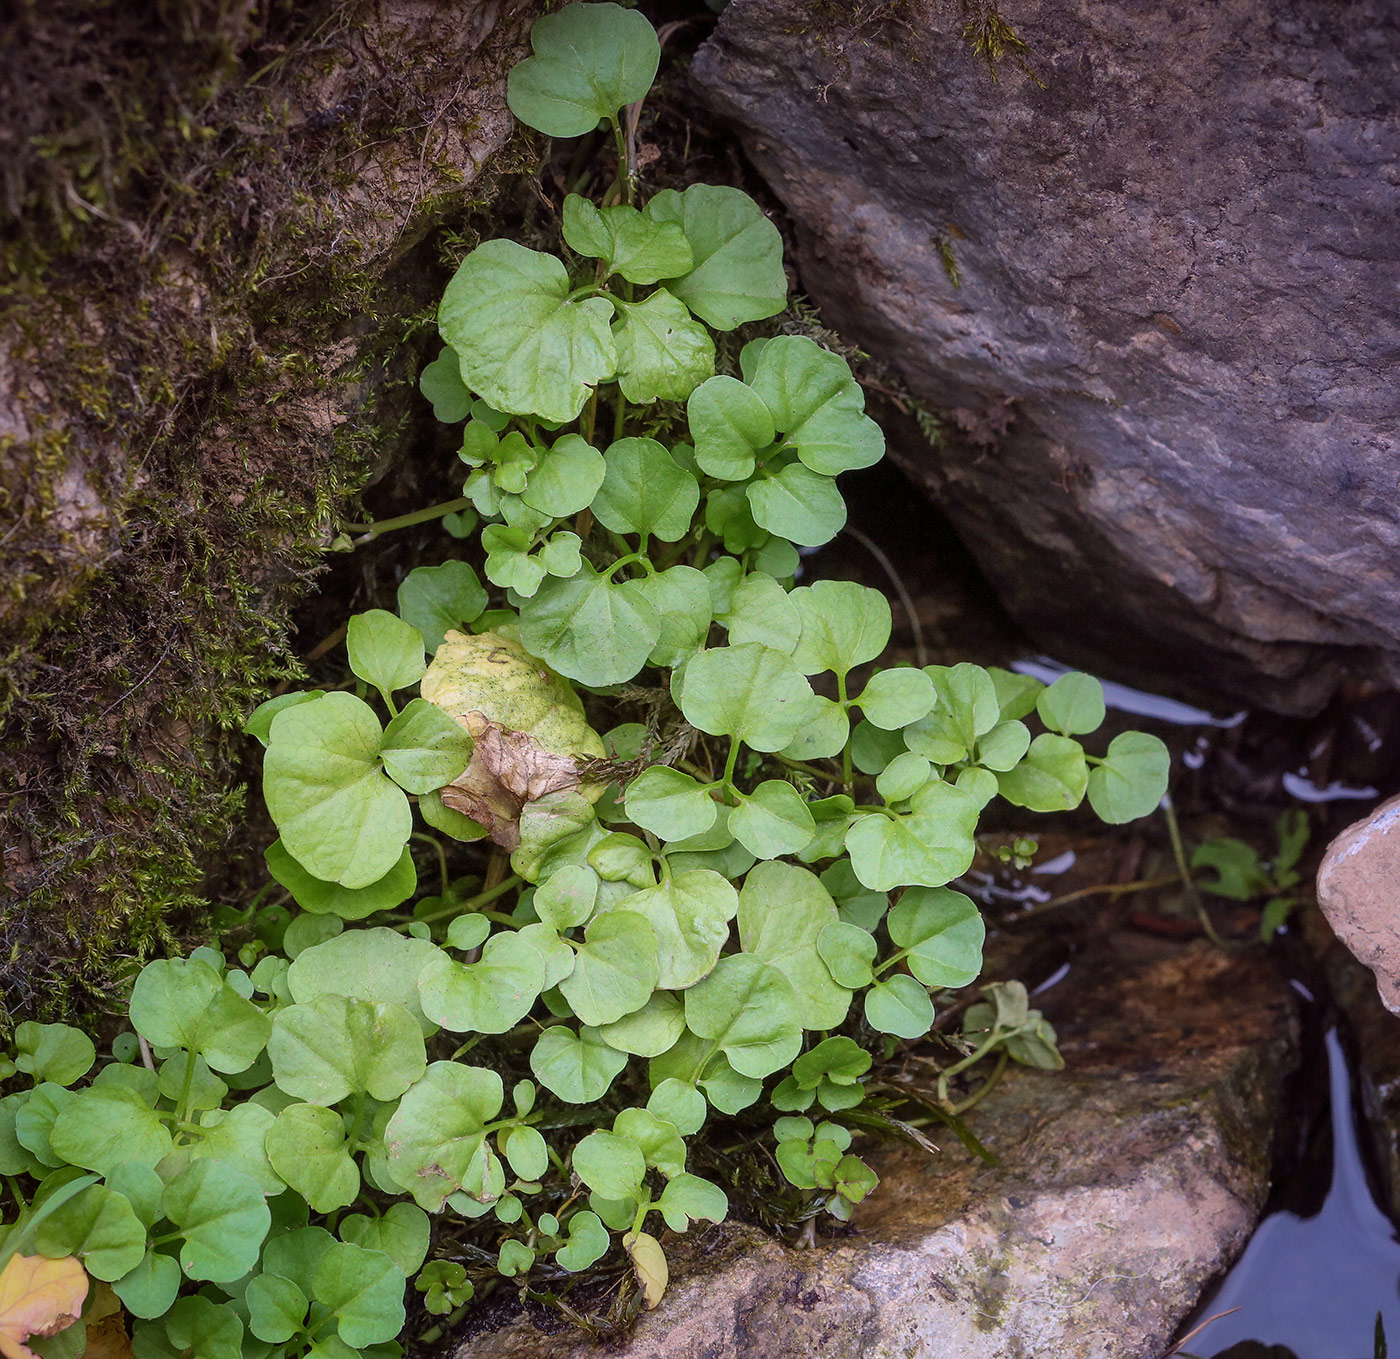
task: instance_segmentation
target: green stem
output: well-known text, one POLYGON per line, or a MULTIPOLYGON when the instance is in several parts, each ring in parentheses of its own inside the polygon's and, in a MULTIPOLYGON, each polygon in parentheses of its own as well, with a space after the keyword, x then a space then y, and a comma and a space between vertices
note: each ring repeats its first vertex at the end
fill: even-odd
POLYGON ((786 767, 805 773, 830 783, 841 782, 840 776, 834 771, 821 769, 808 763, 778 754, 774 754, 773 758, 786 767))
POLYGON ((1004 1049, 999 1055, 995 1067, 983 1084, 969 1097, 956 1105, 949 1111, 955 1116, 963 1115, 981 1101, 998 1083, 1007 1067, 1009 1055, 1004 1049))
MULTIPOLYGON (((510 875, 495 886, 461 902, 455 903, 439 911, 417 917, 421 921, 427 923, 477 910, 493 901, 519 885, 522 880, 518 875, 510 875)), ((489 919, 507 920, 512 924, 516 923, 513 918, 493 912, 481 911, 489 919)), ((406 924, 397 928, 403 933, 408 928, 406 924)))
MULTIPOLYGON (((618 172, 622 195, 622 202, 631 205, 633 198, 632 173, 628 155, 626 139, 620 119, 616 118, 612 121, 618 158, 618 172)), ((625 109, 622 113, 625 117, 625 109)))
POLYGON ((463 496, 451 501, 442 503, 408 514, 368 524, 347 524, 341 526, 343 532, 360 534, 354 541, 355 545, 363 545, 388 532, 441 518, 472 506, 470 497, 463 496))
POLYGON ((449 889, 449 875, 445 851, 440 841, 435 837, 422 832, 415 832, 411 838, 427 843, 433 848, 439 864, 441 887, 441 895, 446 896, 449 889))
POLYGON ((182 1085, 181 1093, 176 1108, 176 1125, 186 1122, 189 1115, 189 1102, 191 1097, 194 1073, 197 1058, 194 1052, 187 1051, 187 1062, 182 1085))
MULTIPOLYGON (((844 785, 849 787, 852 781, 853 770, 850 743, 849 739, 842 750, 842 780, 844 785)), ((847 677, 845 672, 839 670, 836 675, 838 691, 838 701, 844 713, 848 708, 849 704, 847 689, 847 677)))
POLYGON ((740 743, 737 738, 731 738, 729 749, 721 782, 726 792, 733 791, 733 779, 740 747, 740 743))
POLYGON ((1184 844, 1171 796, 1167 793, 1162 800, 1162 807, 1166 820, 1175 863, 1188 898, 1192 902, 1205 935, 1212 944, 1223 950, 1228 950, 1232 947, 1216 931, 1198 891, 1186 856, 1184 844))
POLYGON ((1003 1035, 1001 1030, 994 1028, 991 1034, 971 1053, 956 1063, 940 1072, 940 1082, 959 1074, 979 1061, 1000 1041, 1003 1035))

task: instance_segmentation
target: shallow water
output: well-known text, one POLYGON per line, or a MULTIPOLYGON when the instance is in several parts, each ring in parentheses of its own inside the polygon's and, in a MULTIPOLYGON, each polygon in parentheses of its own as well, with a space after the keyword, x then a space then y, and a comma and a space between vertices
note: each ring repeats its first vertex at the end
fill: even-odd
POLYGON ((1376 1345, 1376 1318, 1381 1315, 1385 1335, 1400 1343, 1400 1241, 1394 1224, 1376 1203, 1369 1182, 1359 1140, 1347 1060, 1335 1028, 1326 1032, 1333 1172, 1321 1210, 1306 1217, 1287 1210, 1266 1215, 1239 1260, 1190 1325, 1215 1316, 1180 1352, 1204 1359, 1241 1359, 1268 1354, 1273 1359, 1368 1359, 1385 1351, 1376 1345))

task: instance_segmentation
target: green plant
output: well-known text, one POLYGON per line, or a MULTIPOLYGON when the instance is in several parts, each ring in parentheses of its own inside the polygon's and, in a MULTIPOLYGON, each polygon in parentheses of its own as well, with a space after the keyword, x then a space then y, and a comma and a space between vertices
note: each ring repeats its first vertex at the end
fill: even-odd
MULTIPOLYGON (((453 1318, 493 1279, 563 1281, 619 1248, 648 1307, 667 1286, 662 1234, 727 1216, 727 1189, 688 1166, 709 1117, 771 1107, 758 1124, 807 1209, 846 1219, 877 1181, 852 1146, 874 1053, 926 1035, 945 996, 979 977, 984 929, 974 903, 948 885, 972 864, 979 813, 994 797, 1038 813, 1090 805, 1111 823, 1148 813, 1165 792, 1168 757, 1156 738, 1130 731, 1093 756, 1078 741, 1105 718, 1099 683, 1071 674, 1050 685, 978 665, 880 667, 893 622, 883 595, 846 581, 795 586, 800 549, 827 543, 846 521, 837 476, 880 459, 884 441, 844 360, 805 337, 749 335, 732 364, 732 331, 775 316, 787 303, 779 234, 749 197, 725 186, 659 192, 639 208, 622 108, 646 95, 658 63, 657 37, 640 14, 607 5, 570 5, 535 25, 535 54, 510 75, 510 104, 522 121, 555 137, 613 128, 620 172, 598 206, 572 193, 562 205, 563 259, 499 239, 471 251, 446 289, 438 319, 446 346, 420 380, 440 419, 462 426, 463 498, 366 529, 366 536, 439 517, 455 538, 478 528, 489 591, 466 560, 414 569, 399 588, 399 615, 376 609, 349 620, 347 688, 280 695, 257 708, 246 728, 266 746, 263 789, 280 837, 266 852, 268 872, 301 913, 261 900, 228 916, 240 966, 211 949, 146 965, 131 992, 130 1024, 88 1085, 92 1043, 63 1026, 22 1026, 14 1066, 34 1083, 0 1099, 0 1172, 11 1174, 19 1240, 77 1176, 88 1180, 31 1234, 41 1254, 77 1257, 136 1317, 137 1358, 395 1354, 409 1276, 431 1314, 453 1318), (420 896, 414 842, 432 852, 440 890, 420 896), (491 1249, 451 1242, 474 1222, 491 1249), (457 845, 474 871, 452 878, 457 845), (426 1263, 434 1219, 442 1258, 426 1263), (592 714, 622 719, 599 735, 592 714)), ((1012 983, 971 1009, 938 1093, 952 1116, 948 1081, 987 1056, 1055 1067, 1054 1033, 1012 983)))
POLYGON ((1295 890, 1302 880, 1297 866, 1311 836, 1307 813, 1295 807, 1280 814, 1275 824, 1276 852, 1267 860, 1252 846, 1234 837, 1216 837, 1202 842, 1193 852, 1189 867, 1211 871, 1215 875, 1199 882, 1205 891, 1237 901, 1262 903, 1260 934, 1267 943, 1306 897, 1295 890))

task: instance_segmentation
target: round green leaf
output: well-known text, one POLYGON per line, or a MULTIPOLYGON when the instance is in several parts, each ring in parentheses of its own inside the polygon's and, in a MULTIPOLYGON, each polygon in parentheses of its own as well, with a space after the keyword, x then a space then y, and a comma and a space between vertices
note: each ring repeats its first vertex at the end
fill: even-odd
POLYGON ((139 1265, 146 1252, 146 1229, 124 1196, 101 1185, 91 1185, 39 1221, 34 1240, 39 1253, 53 1259, 71 1255, 79 1257, 90 1275, 105 1281, 120 1279, 139 1265))
POLYGON ((693 251, 693 268, 688 272, 667 282, 668 289, 711 326, 721 331, 778 314, 786 306, 787 280, 783 266, 781 235, 750 196, 732 187, 696 183, 682 193, 664 189, 653 197, 644 211, 655 222, 680 224, 693 251))
MULTIPOLYGON (((201 1135, 188 1146, 190 1157, 206 1157, 227 1163, 248 1176, 267 1194, 278 1194, 285 1186, 268 1161, 265 1147, 267 1135, 275 1120, 275 1112, 261 1105, 250 1102, 236 1105, 230 1110, 216 1109, 207 1111, 200 1118, 201 1135)), ((119 1187, 110 1175, 109 1184, 119 1187)))
POLYGON ((601 119, 614 117, 622 107, 644 98, 651 86, 659 64, 660 48, 655 31, 642 13, 607 4, 571 4, 536 21, 530 35, 534 54, 510 70, 506 98, 511 110, 522 122, 552 137, 577 137, 593 130, 601 119))
POLYGON ((150 1104, 134 1091, 114 1085, 92 1086, 78 1093, 54 1118, 48 1137, 53 1151, 67 1163, 105 1174, 125 1160, 153 1166, 173 1149, 171 1135, 150 1104))
POLYGON ((280 712, 273 721, 263 774, 264 797, 287 851, 315 876, 356 889, 378 881, 396 865, 412 828, 412 814, 404 795, 380 769, 381 727, 369 705, 347 693, 335 692, 280 712))
POLYGON ((620 1051, 647 1058, 659 1055, 672 1047, 685 1028, 683 1007, 678 999, 666 991, 656 991, 642 1008, 601 1029, 602 1038, 612 1047, 620 1051))
MULTIPOLYGON (((786 977, 797 1000, 796 1016, 803 1027, 816 1030, 835 1028, 844 1021, 851 1000, 850 991, 834 980, 816 947, 823 930, 838 920, 836 904, 813 872, 793 865, 767 861, 750 870, 739 896, 738 927, 745 958, 751 956, 772 965, 786 977)), ((730 1061, 744 1074, 759 1075, 758 1071, 749 1071, 730 1054, 730 1061)))
POLYGON ((203 1056, 210 1067, 223 1073, 237 1073, 248 1069, 264 1049, 272 1025, 264 1013, 233 989, 215 969, 199 958, 159 960, 146 965, 134 986, 129 1011, 133 1026, 155 1046, 182 1047, 203 1056))
POLYGON ((981 807, 969 793, 941 782, 932 782, 920 790, 913 801, 913 814, 906 816, 869 815, 854 822, 845 841, 855 875, 865 887, 877 893, 908 885, 940 886, 967 871, 975 852, 974 834, 981 807))
POLYGON ((699 487, 693 474, 678 465, 662 444, 646 438, 625 438, 612 443, 605 453, 606 471, 591 508, 597 521, 613 532, 647 534, 668 542, 677 542, 689 531, 699 500, 699 487))
POLYGON ((645 770, 627 785, 623 800, 626 813, 635 824, 668 841, 684 840, 702 834, 714 825, 718 814, 718 805, 705 788, 688 775, 667 766, 655 765, 645 770))
POLYGON ((439 706, 417 697, 406 705, 384 731, 381 752, 386 772, 406 791, 416 794, 434 792, 457 778, 466 770, 473 749, 472 737, 439 706))
POLYGON ((687 1027, 691 1032, 717 1046, 738 1073, 758 1080, 789 1064, 801 1048, 801 1004, 783 972, 756 957, 741 953, 721 958, 709 975, 685 993, 684 1002, 687 1027))
POLYGON ((444 956, 435 944, 381 926, 347 931, 301 952, 292 963, 286 978, 294 1001, 307 1004, 322 994, 341 995, 371 1001, 398 1003, 413 1013, 426 1033, 435 1032, 435 1027, 423 1014, 419 999, 418 978, 428 960, 444 956))
POLYGON ((804 336, 777 336, 763 345, 750 380, 753 388, 767 406, 778 429, 785 432, 785 444, 795 449, 802 463, 815 472, 832 477, 843 471, 873 466, 884 454, 884 439, 878 425, 864 414, 864 395, 845 360, 804 336))
POLYGON ((430 959, 421 972, 419 987, 422 1009, 429 1019, 453 1032, 505 1033, 527 1014, 544 986, 544 963, 538 951, 509 930, 489 939, 478 962, 464 965, 440 953, 430 959))
MULTIPOLYGON (((447 287, 438 312, 439 330, 459 356, 463 379, 498 410, 565 423, 577 417, 593 385, 613 375, 617 356, 609 326, 614 304, 603 297, 571 299, 568 275, 560 260, 503 239, 493 239, 468 254, 447 287)), ((528 62, 514 68, 510 80, 514 83, 528 62)))
POLYGON ((180 1251, 180 1261, 188 1278, 219 1283, 237 1280, 253 1268, 272 1219, 263 1194, 254 1180, 220 1161, 201 1159, 193 1161, 165 1187, 164 1212, 185 1239, 180 1251))
POLYGON ((576 576, 566 580, 551 577, 525 605, 521 614, 521 639, 527 649, 565 675, 584 684, 598 686, 625 682, 641 670, 660 637, 661 625, 654 608, 643 596, 624 590, 585 562, 576 576))
POLYGON ((1033 740, 1025 757, 1013 770, 997 775, 1000 794, 1009 802, 1039 812, 1070 810, 1079 805, 1088 786, 1089 772, 1081 746, 1073 739, 1053 733, 1043 733, 1033 740))
POLYGON ((714 477, 729 481, 746 481, 755 471, 757 453, 771 445, 777 435, 772 417, 764 402, 749 386, 733 377, 721 375, 707 379, 690 395, 687 405, 688 426, 694 443, 696 461, 701 470, 714 477))
POLYGON ((946 888, 914 887, 905 892, 886 918, 892 942, 908 951, 905 961, 913 975, 927 986, 957 988, 975 981, 981 970, 985 927, 976 905, 967 896, 946 888))
POLYGON ((95 1061, 96 1051, 91 1039, 80 1030, 65 1024, 44 1024, 33 1021, 24 1021, 16 1026, 13 1039, 15 1069, 32 1076, 36 1085, 47 1081, 62 1086, 70 1086, 88 1072, 95 1061))
POLYGON ((817 827, 806 801, 789 782, 779 779, 764 781, 749 794, 740 794, 739 804, 730 815, 730 827, 736 839, 761 860, 799 853, 811 840, 817 827))
POLYGON ((150 1319, 162 1317, 170 1310, 176 1299, 183 1280, 179 1264, 173 1257, 148 1250, 134 1269, 111 1284, 113 1290, 128 1312, 136 1317, 150 1319))
POLYGON ((249 1330, 257 1338, 271 1344, 281 1344, 290 1339, 301 1327, 307 1316, 308 1300, 293 1281, 274 1274, 263 1272, 251 1280, 244 1296, 249 1315, 249 1330))
POLYGON ((397 600, 400 616, 420 632, 428 651, 436 651, 448 630, 462 630, 480 616, 487 604, 487 594, 472 567, 467 562, 452 560, 439 565, 415 567, 398 587, 397 600))
POLYGON ((768 531, 797 545, 813 547, 826 544, 845 526, 847 515, 846 506, 833 478, 818 474, 800 463, 792 463, 773 472, 763 474, 745 488, 755 522, 768 531))
POLYGON ((386 696, 418 682, 426 667, 423 638, 419 631, 409 623, 386 610, 377 609, 352 616, 349 620, 346 639, 350 665, 353 672, 386 696))
POLYGON ((714 966, 730 934, 729 925, 738 910, 738 896, 731 884, 715 871, 699 869, 675 873, 659 885, 624 899, 618 909, 643 916, 653 930, 659 963, 655 985, 667 990, 687 989, 707 974, 714 966))
POLYGON ((395 1179, 429 1212, 440 1212, 447 1197, 468 1183, 474 1159, 483 1146, 486 1125, 498 1116, 504 1097, 503 1083, 497 1072, 447 1061, 432 1062, 423 1078, 406 1093, 384 1131, 389 1168, 395 1179))
POLYGON ((848 581, 820 581, 809 587, 799 587, 789 596, 801 615, 801 634, 793 658, 804 674, 814 675, 830 669, 842 676, 859 665, 875 659, 887 648, 893 621, 888 600, 878 591, 848 581))
POLYGON ((616 909, 597 916, 587 927, 584 943, 577 948, 575 966, 559 988, 575 1014, 587 1025, 599 1026, 613 1022, 642 1008, 657 985, 656 938, 646 917, 629 910, 616 909))
POLYGON ((709 584, 703 572, 686 565, 676 565, 665 570, 621 585, 624 592, 639 594, 651 605, 660 621, 659 637, 648 658, 651 665, 674 667, 682 664, 704 645, 713 616, 709 584))
POLYGON ((634 1198, 639 1193, 647 1169, 642 1150, 631 1138, 611 1132, 599 1130, 584 1137, 575 1147, 572 1156, 572 1168, 582 1182, 604 1198, 618 1200, 634 1198))
POLYGON ((529 475, 527 486, 520 496, 526 505, 552 518, 562 518, 575 514, 590 505, 605 476, 604 456, 577 434, 566 434, 559 438, 529 475))
POLYGON ((266 1150, 273 1170, 318 1213, 327 1213, 349 1205, 359 1195, 361 1184, 360 1172, 351 1155, 342 1118, 336 1111, 318 1105, 297 1103, 282 1109, 266 1136, 266 1150))
POLYGON ((450 348, 444 348, 435 360, 426 365, 419 377, 419 389, 432 404, 435 417, 442 422, 452 424, 466 419, 472 403, 471 394, 462 381, 457 357, 450 348))
POLYGON ((357 1349, 393 1341, 403 1328, 406 1319, 403 1296, 406 1281, 404 1275, 387 1255, 377 1250, 367 1250, 348 1242, 335 1242, 325 1250, 313 1275, 312 1295, 316 1302, 330 1309, 340 1337, 347 1345, 357 1349))
POLYGON ((653 1091, 647 1105, 649 1111, 673 1124, 682 1136, 691 1136, 703 1126, 707 1112, 706 1102, 693 1085, 671 1077, 661 1081, 653 1091))
POLYGON ((1115 737, 1110 743, 1103 762, 1091 770, 1087 785, 1090 804, 1106 823, 1119 824, 1150 814, 1158 805, 1166 792, 1170 767, 1170 755, 1162 740, 1152 735, 1139 732, 1124 732, 1115 737))
POLYGON ((876 941, 868 930, 842 919, 824 926, 817 938, 817 951, 837 985, 854 990, 870 985, 872 980, 872 967, 877 951, 876 941))
POLYGON ((597 1030, 584 1026, 577 1035, 567 1025, 555 1025, 546 1029, 537 1041, 530 1057, 531 1070, 542 1085, 568 1104, 588 1104, 600 1099, 627 1063, 627 1055, 610 1047, 597 1030))
POLYGON ((715 344, 706 328, 694 320, 686 306, 663 287, 658 289, 639 303, 617 302, 618 317, 613 329, 617 358, 618 383, 625 398, 635 404, 641 405, 660 400, 684 401, 696 387, 715 373, 715 344))
POLYGON ((392 1204, 378 1218, 357 1214, 343 1218, 338 1228, 342 1239, 368 1250, 377 1250, 387 1255, 406 1276, 416 1273, 426 1258, 430 1243, 431 1225, 428 1216, 415 1204, 400 1201, 392 1204))
POLYGON ((724 1221, 728 1212, 728 1199, 723 1189, 709 1181, 689 1173, 681 1173, 669 1181, 657 1205, 671 1230, 685 1232, 692 1221, 705 1220, 717 1223, 724 1221))
POLYGON ((977 741, 975 755, 978 764, 988 771, 1005 772, 1014 768, 1027 752, 1031 739, 1029 729, 1019 720, 1005 720, 977 741))
POLYGON ((787 591, 775 580, 759 572, 752 572, 744 577, 734 592, 730 609, 718 620, 728 627, 731 644, 756 642, 789 654, 795 649, 800 633, 800 616, 787 591))
POLYGON ((687 720, 707 734, 731 736, 759 751, 777 751, 793 739, 806 718, 811 688, 787 655, 755 643, 699 651, 687 664, 680 705, 687 720))
POLYGON ((917 1039, 926 1034, 933 1021, 934 1010, 926 990, 913 976, 898 974, 875 984, 865 993, 864 1008, 867 1021, 876 1031, 907 1039, 917 1039))
POLYGON ((306 1102, 330 1106, 354 1093, 366 1093, 383 1103, 399 1097, 427 1068, 422 1032, 413 1015, 401 1005, 324 994, 307 1004, 295 1004, 277 1011, 268 1047, 277 1086, 286 1093, 306 1102))
POLYGON ((562 217, 563 236, 570 248, 583 255, 604 260, 608 276, 618 274, 632 283, 649 284, 687 272, 693 266, 693 256, 683 230, 676 223, 657 223, 630 205, 620 204, 599 208, 578 194, 568 194, 564 201, 562 217))
POLYGON ((933 708, 936 698, 932 680, 924 671, 910 667, 877 671, 868 682, 857 700, 866 719, 883 730, 894 731, 922 718, 933 708))
POLYGON ((1041 719, 1050 730, 1066 737, 1091 732, 1102 724, 1105 716, 1105 705, 1102 686, 1098 680, 1086 674, 1074 672, 1062 676, 1037 695, 1036 710, 1041 719))
POLYGON ((324 881, 307 872, 287 851, 278 838, 263 853, 271 876, 292 894, 298 905, 312 914, 337 916, 345 920, 358 920, 382 910, 390 910, 413 896, 417 886, 417 875, 410 852, 405 848, 393 868, 378 881, 361 888, 346 888, 337 883, 324 881))
POLYGON ((590 1211, 585 1210, 573 1213, 568 1222, 568 1241, 556 1251, 555 1258, 559 1265, 570 1272, 578 1272, 587 1268, 603 1256, 609 1247, 610 1239, 608 1232, 597 1215, 590 1211))

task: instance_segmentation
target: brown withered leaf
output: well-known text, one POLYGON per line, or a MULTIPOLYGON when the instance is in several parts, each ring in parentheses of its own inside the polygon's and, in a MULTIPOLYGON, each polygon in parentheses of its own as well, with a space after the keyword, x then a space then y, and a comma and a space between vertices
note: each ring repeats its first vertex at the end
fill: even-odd
POLYGON ((580 784, 577 761, 571 756, 558 754, 545 749, 526 732, 506 730, 487 721, 480 712, 469 712, 462 718, 476 741, 469 767, 457 780, 441 789, 442 804, 485 825, 491 840, 508 851, 514 851, 520 844, 519 818, 525 804, 551 793, 576 789, 580 784))

